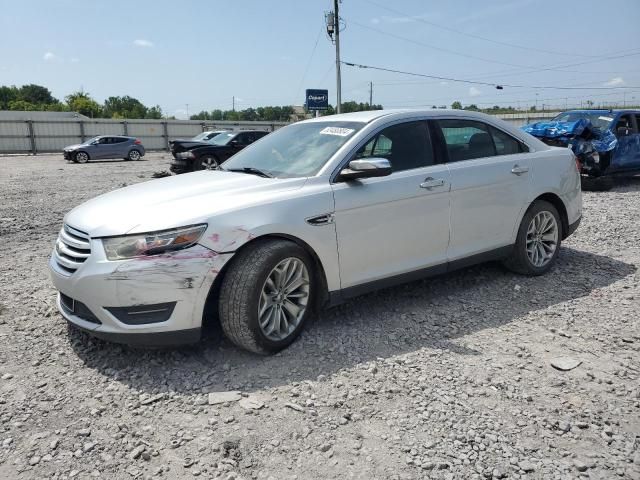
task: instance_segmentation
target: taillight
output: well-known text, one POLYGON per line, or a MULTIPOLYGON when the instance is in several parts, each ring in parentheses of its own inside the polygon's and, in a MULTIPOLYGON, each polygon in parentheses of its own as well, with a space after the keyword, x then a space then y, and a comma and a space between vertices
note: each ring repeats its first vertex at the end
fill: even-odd
POLYGON ((142 142, 138 139, 137 138, 134 142, 134 144, 140 145, 141 143, 142 142))

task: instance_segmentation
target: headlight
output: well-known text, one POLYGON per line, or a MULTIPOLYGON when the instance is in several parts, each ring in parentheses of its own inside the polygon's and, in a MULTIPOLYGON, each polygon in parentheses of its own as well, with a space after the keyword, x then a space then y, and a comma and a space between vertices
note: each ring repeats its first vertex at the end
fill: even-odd
POLYGON ((178 158, 183 159, 188 159, 195 158, 194 154, 190 151, 185 151, 187 152, 179 152, 177 155, 178 158))
POLYGON ((108 260, 120 260, 132 258, 139 256, 153 255, 165 252, 171 250, 177 250, 187 248, 195 244, 206 229, 207 224, 199 225, 148 233, 106 238, 102 239, 103 246, 108 260))

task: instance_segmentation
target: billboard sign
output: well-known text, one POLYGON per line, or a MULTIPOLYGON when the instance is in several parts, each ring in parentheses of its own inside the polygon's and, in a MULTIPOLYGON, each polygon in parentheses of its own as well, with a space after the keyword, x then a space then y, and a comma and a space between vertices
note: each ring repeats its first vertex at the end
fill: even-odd
POLYGON ((306 89, 306 98, 305 103, 308 110, 310 111, 327 110, 328 108, 328 90, 312 89, 306 89))

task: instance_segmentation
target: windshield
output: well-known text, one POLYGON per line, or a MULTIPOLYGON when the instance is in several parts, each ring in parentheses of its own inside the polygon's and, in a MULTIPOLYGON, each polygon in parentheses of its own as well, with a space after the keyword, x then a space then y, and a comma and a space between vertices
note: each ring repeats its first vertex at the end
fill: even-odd
POLYGON ((224 132, 217 135, 209 141, 211 143, 215 145, 225 145, 231 140, 235 137, 236 133, 232 132, 224 132))
POLYGON ((264 137, 232 157, 224 165, 225 170, 240 170, 248 168, 257 169, 276 177, 303 177, 315 175, 339 148, 347 142, 365 124, 358 122, 331 122, 314 122, 293 124, 278 130, 264 137))
POLYGON ((100 136, 97 136, 90 138, 84 141, 83 143, 86 144, 90 144, 95 141, 96 141, 102 137, 100 136))
POLYGON ((601 111, 599 112, 595 111, 593 112, 569 112, 563 113, 554 118, 553 121, 564 122, 574 122, 583 119, 589 120, 593 126, 602 130, 608 129, 613 119, 613 113, 606 111, 601 111))

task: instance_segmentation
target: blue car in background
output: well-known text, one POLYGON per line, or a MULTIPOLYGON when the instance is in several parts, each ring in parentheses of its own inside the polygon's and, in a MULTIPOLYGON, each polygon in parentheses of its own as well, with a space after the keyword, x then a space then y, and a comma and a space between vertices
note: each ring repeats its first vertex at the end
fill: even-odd
POLYGON ((576 156, 581 173, 586 177, 608 180, 600 186, 612 187, 611 177, 615 175, 640 173, 640 110, 572 110, 560 114, 550 121, 539 122, 524 126, 522 129, 549 145, 571 148, 576 156))

